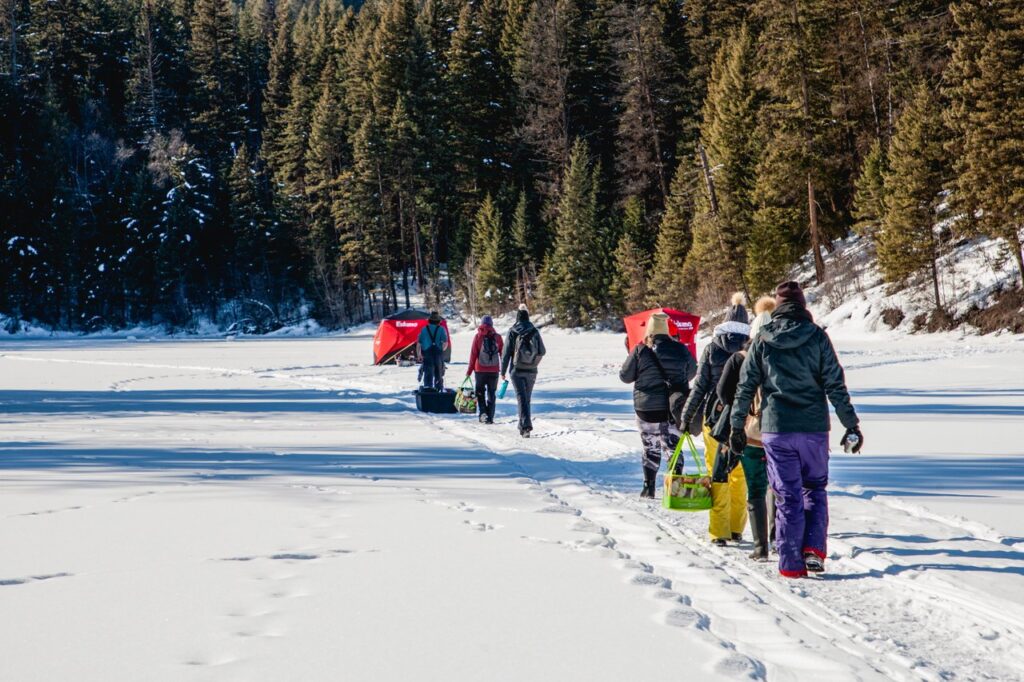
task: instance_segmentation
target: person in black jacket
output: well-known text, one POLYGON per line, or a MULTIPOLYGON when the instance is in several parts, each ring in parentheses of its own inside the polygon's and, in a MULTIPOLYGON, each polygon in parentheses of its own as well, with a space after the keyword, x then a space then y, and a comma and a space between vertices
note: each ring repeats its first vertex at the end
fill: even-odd
MULTIPOLYGON (((766 467, 766 455, 760 439, 760 402, 758 394, 752 402, 746 419, 752 426, 743 430, 747 433, 747 445, 738 454, 744 474, 747 491, 747 508, 754 545, 754 550, 748 557, 756 561, 766 561, 775 536, 775 498, 769 488, 766 467)), ((718 400, 724 405, 730 405, 734 402, 742 366, 746 359, 747 351, 763 325, 771 320, 770 313, 776 308, 774 297, 762 297, 755 305, 755 318, 751 324, 750 340, 746 345, 746 349, 737 352, 727 360, 717 387, 718 400)))
POLYGON ((505 380, 510 367, 512 384, 516 394, 518 409, 518 427, 520 435, 525 438, 529 438, 533 428, 531 413, 532 392, 536 381, 538 366, 546 351, 540 332, 529 320, 529 312, 525 305, 520 305, 517 315, 517 323, 508 331, 501 368, 501 380, 505 380))
POLYGON ((734 353, 740 350, 749 338, 748 314, 743 304, 744 298, 740 292, 733 296, 726 321, 715 327, 711 342, 705 346, 698 368, 697 377, 683 412, 682 423, 687 430, 699 410, 704 414, 703 431, 706 464, 712 475, 712 491, 713 505, 709 518, 709 532, 714 544, 723 545, 729 540, 740 541, 747 520, 746 487, 743 471, 738 461, 730 457, 728 448, 722 447, 711 435, 711 429, 720 414, 721 406, 715 392, 725 364, 734 353))
POLYGON ((686 346, 669 336, 668 317, 665 313, 652 313, 647 325, 647 335, 643 343, 638 344, 628 356, 620 371, 620 379, 625 383, 633 383, 633 400, 643 448, 642 462, 644 483, 640 498, 654 498, 656 475, 660 468, 663 453, 673 453, 681 434, 675 416, 681 415, 681 404, 689 390, 689 381, 696 375, 696 363, 686 346))

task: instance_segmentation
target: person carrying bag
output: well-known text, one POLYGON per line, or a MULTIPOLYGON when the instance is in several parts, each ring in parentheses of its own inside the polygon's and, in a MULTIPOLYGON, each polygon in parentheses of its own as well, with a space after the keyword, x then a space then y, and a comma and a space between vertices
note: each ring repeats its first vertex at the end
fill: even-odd
POLYGON ((644 478, 641 498, 655 498, 656 478, 664 454, 673 452, 678 444, 680 433, 678 418, 673 415, 672 407, 685 403, 689 382, 696 373, 696 363, 686 346, 672 338, 669 333, 667 314, 654 312, 647 323, 647 335, 643 343, 638 344, 627 357, 620 371, 620 381, 633 384, 633 398, 638 428, 643 446, 642 467, 644 478))

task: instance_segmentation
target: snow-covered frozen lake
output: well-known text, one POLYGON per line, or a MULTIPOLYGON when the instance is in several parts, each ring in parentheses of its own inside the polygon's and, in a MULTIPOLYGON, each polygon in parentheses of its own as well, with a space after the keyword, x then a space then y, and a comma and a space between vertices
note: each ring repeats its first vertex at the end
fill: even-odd
MULTIPOLYGON (((706 515, 672 513, 639 501, 639 448, 628 389, 616 377, 624 353, 621 335, 552 331, 535 398, 535 438, 517 437, 512 396, 499 403, 499 420, 490 428, 469 417, 429 417, 414 411, 415 369, 370 367, 371 338, 365 333, 307 339, 222 341, 46 340, 4 342, 0 356, 0 680, 609 680, 668 679, 865 680, 1024 680, 1024 338, 835 337, 863 423, 865 451, 832 458, 830 569, 824 578, 784 582, 770 565, 749 564, 745 548, 712 548, 706 541, 706 515)), ((464 374, 470 336, 457 334, 449 384, 464 374)))

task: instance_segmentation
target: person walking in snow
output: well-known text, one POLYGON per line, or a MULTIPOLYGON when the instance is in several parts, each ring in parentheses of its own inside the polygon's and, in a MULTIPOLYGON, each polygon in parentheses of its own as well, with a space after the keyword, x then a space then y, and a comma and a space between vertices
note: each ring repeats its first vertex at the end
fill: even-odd
POLYGON ((546 352, 542 337, 536 327, 529 321, 529 313, 525 304, 521 304, 517 312, 517 321, 508 333, 505 345, 501 369, 501 378, 504 382, 511 366, 511 379, 516 395, 518 407, 518 427, 520 435, 525 438, 529 438, 533 428, 531 416, 531 406, 532 394, 537 375, 537 369, 546 352))
POLYGON ((493 424, 496 404, 496 391, 501 363, 503 344, 502 338, 494 329, 492 316, 486 314, 482 319, 472 344, 466 376, 468 377, 475 372, 475 389, 479 411, 479 422, 493 424))
POLYGON ((663 313, 653 313, 648 320, 646 337, 643 342, 636 345, 623 364, 619 374, 621 382, 633 384, 633 402, 643 448, 642 463, 644 483, 640 498, 654 498, 656 477, 660 467, 663 453, 672 453, 678 443, 680 431, 673 417, 672 404, 684 402, 691 382, 696 373, 696 362, 686 346, 670 336, 668 325, 668 316, 663 313))
POLYGON ((846 430, 840 444, 858 453, 864 444, 857 415, 852 405, 843 370, 829 337, 813 320, 799 282, 789 281, 778 285, 775 294, 777 306, 753 343, 741 371, 732 414, 730 444, 734 450, 744 450, 747 441, 743 423, 759 388, 761 393, 761 439, 767 455, 767 473, 777 501, 777 540, 780 573, 786 577, 796 578, 824 570, 828 517, 827 499, 829 410, 826 399, 831 402, 840 421, 846 430))
MULTIPOLYGON (((760 393, 756 393, 744 423, 744 429, 747 435, 747 444, 743 450, 734 454, 739 456, 747 488, 747 508, 754 545, 750 558, 756 561, 767 561, 769 554, 769 549, 774 539, 774 520, 775 510, 774 497, 769 490, 764 449, 760 439, 760 393)), ((724 405, 733 405, 741 371, 750 346, 764 324, 771 320, 771 312, 777 307, 773 297, 763 297, 754 304, 755 318, 751 324, 750 339, 743 350, 737 351, 725 364, 717 389, 718 400, 724 405)))
POLYGON ((428 323, 420 332, 418 339, 418 355, 422 358, 423 380, 423 387, 438 390, 443 390, 444 359, 444 352, 448 346, 448 336, 446 330, 441 324, 441 315, 436 311, 432 311, 428 319, 428 323))
POLYGON ((687 431, 698 411, 703 410, 703 438, 705 446, 705 461, 712 475, 712 496, 713 504, 709 520, 709 532, 713 543, 722 546, 729 540, 740 541, 747 520, 746 487, 743 471, 735 457, 730 457, 729 448, 720 446, 710 432, 724 408, 717 398, 716 389, 726 363, 732 355, 741 349, 748 339, 750 329, 743 294, 735 293, 728 311, 726 321, 716 326, 710 343, 705 346, 697 371, 697 378, 684 408, 681 424, 687 431))

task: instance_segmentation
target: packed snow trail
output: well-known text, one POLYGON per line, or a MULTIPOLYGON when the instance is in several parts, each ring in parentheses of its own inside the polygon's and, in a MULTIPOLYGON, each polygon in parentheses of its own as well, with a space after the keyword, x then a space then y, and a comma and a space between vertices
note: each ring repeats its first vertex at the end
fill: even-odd
MULTIPOLYGON (((524 442, 515 433, 512 395, 500 403, 498 424, 488 428, 466 417, 430 417, 414 412, 409 392, 415 369, 369 367, 367 337, 261 342, 23 344, 0 355, 4 430, 0 594, 5 641, 16 644, 0 666, 0 679, 167 679, 334 679, 340 669, 355 679, 417 675, 422 679, 619 679, 700 673, 709 679, 994 679, 1019 680, 1024 669, 1024 579, 1021 415, 1024 411, 1023 344, 1011 342, 900 348, 838 342, 865 425, 866 454, 834 458, 829 572, 823 579, 788 582, 744 558, 750 547, 715 549, 705 541, 706 515, 670 513, 636 499, 639 451, 628 388, 617 382, 621 336, 548 332, 549 354, 535 395, 536 437, 524 442), (63 657, 43 660, 28 653, 70 642, 63 657), (979 429, 989 443, 979 453, 979 429)), ((455 336, 456 349, 468 348, 468 334, 455 336)), ((458 352, 448 382, 461 372, 458 352)))

